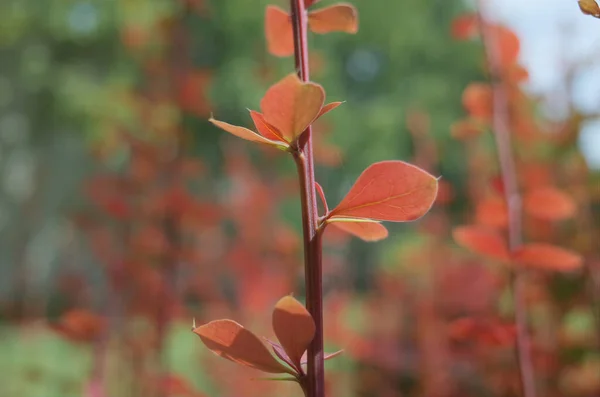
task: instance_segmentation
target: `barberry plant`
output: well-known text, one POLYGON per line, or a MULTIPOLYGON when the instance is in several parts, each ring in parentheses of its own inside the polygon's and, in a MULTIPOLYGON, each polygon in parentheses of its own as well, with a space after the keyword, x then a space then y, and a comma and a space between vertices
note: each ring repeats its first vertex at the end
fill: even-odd
POLYGON ((261 112, 249 111, 256 131, 210 118, 213 124, 223 130, 248 141, 268 145, 289 153, 297 166, 301 203, 303 233, 306 310, 295 298, 285 297, 276 304, 273 316, 273 329, 281 344, 268 341, 275 355, 271 355, 266 346, 257 336, 232 320, 216 320, 192 329, 207 347, 218 355, 240 364, 269 373, 287 374, 286 379, 298 382, 307 397, 323 397, 325 393, 324 360, 338 354, 325 355, 323 346, 322 235, 327 226, 332 224, 349 233, 368 241, 379 240, 386 237, 388 232, 380 221, 405 222, 417 220, 428 212, 436 199, 438 188, 438 178, 417 167, 402 161, 395 160, 376 163, 367 168, 337 206, 329 210, 323 190, 315 181, 311 125, 319 118, 339 106, 341 102, 325 103, 325 91, 322 86, 310 81, 307 29, 319 34, 337 31, 355 33, 358 29, 357 9, 346 3, 308 11, 317 1, 305 0, 291 0, 289 13, 277 7, 267 6, 265 30, 269 51, 276 56, 294 55, 296 73, 289 74, 268 89, 260 103, 261 112), (322 200, 325 214, 318 214, 317 193, 322 200))
POLYGON ((473 83, 466 88, 463 94, 463 104, 469 117, 453 126, 453 135, 459 139, 473 138, 489 128, 494 136, 500 174, 494 184, 497 195, 478 207, 478 215, 487 214, 479 217, 479 224, 456 227, 453 231, 454 240, 460 245, 476 253, 507 266, 511 287, 513 292, 516 353, 523 397, 536 397, 536 381, 528 325, 528 313, 525 303, 525 273, 527 269, 568 272, 580 269, 584 261, 578 253, 547 243, 525 241, 523 222, 524 215, 548 221, 558 221, 572 217, 577 212, 573 200, 560 190, 552 186, 520 186, 518 171, 519 159, 513 152, 513 137, 520 138, 517 134, 528 135, 531 143, 535 124, 522 109, 519 84, 528 74, 517 62, 520 48, 518 37, 505 26, 488 22, 484 15, 485 11, 480 9, 479 13, 460 17, 454 22, 453 33, 456 39, 480 38, 484 47, 489 83, 473 83))

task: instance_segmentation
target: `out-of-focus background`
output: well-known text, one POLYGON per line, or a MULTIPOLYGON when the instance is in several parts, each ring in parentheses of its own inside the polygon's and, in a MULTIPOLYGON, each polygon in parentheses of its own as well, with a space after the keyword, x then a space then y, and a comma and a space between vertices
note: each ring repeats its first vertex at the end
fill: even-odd
MULTIPOLYGON (((264 39, 264 8, 277 0, 3 0, 0 7, 0 397, 251 396, 299 395, 294 386, 251 379, 261 375, 211 355, 190 330, 193 317, 199 323, 230 317, 261 335, 272 337, 270 311, 277 299, 291 292, 303 299, 302 248, 298 194, 293 163, 283 153, 234 138, 206 122, 211 113, 233 124, 250 125, 246 108, 257 109, 266 88, 293 70, 293 59, 269 56, 264 39)), ((387 224, 391 236, 382 242, 367 243, 335 230, 326 231, 324 261, 326 344, 329 351, 345 348, 345 353, 327 363, 328 396, 519 396, 512 316, 513 308, 506 267, 459 248, 451 238, 455 226, 472 223, 505 229, 494 142, 489 130, 469 135, 455 126, 467 117, 462 92, 472 83, 485 82, 483 47, 478 39, 459 40, 452 35, 455 18, 474 11, 470 2, 429 0, 355 0, 361 24, 357 34, 310 35, 312 79, 325 87, 329 101, 347 101, 316 124, 316 174, 332 206, 340 200, 362 170, 374 161, 405 159, 442 178, 440 196, 430 215, 412 224, 387 224)), ((489 1, 488 16, 515 32, 520 40, 519 62, 529 73, 513 87, 523 111, 513 131, 521 191, 554 188, 568 196, 567 210, 534 206, 524 213, 525 240, 552 243, 582 254, 584 267, 568 273, 541 268, 526 272, 527 298, 538 393, 545 396, 597 396, 600 392, 600 69, 600 21, 580 12, 576 1, 489 1)))

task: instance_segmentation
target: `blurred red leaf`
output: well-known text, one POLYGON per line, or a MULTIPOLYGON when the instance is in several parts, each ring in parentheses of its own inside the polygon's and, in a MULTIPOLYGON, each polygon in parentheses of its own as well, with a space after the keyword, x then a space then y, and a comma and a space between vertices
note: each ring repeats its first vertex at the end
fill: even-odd
POLYGON ((481 226, 471 225, 469 226, 460 226, 455 228, 452 234, 454 239, 458 244, 471 251, 493 259, 504 261, 508 261, 510 257, 506 241, 499 233, 491 229, 481 226))
POLYGON ((358 16, 356 8, 349 4, 343 4, 342 3, 334 5, 310 12, 308 16, 308 22, 310 30, 318 34, 323 34, 336 31, 354 34, 358 31, 358 16))
POLYGON ((520 50, 520 41, 517 35, 513 31, 506 27, 501 25, 491 25, 487 27, 490 40, 494 40, 497 48, 500 65, 505 69, 513 66, 513 64, 517 62, 520 50))
POLYGON ((451 36, 455 39, 459 40, 463 40, 471 38, 475 36, 478 32, 478 23, 476 15, 472 14, 463 15, 456 18, 452 21, 451 28, 451 36))
POLYGON ((191 72, 185 75, 179 83, 179 87, 178 98, 179 104, 183 110, 194 114, 198 116, 203 117, 210 115, 211 105, 206 94, 212 77, 210 71, 204 70, 200 70, 191 72))
POLYGON ((309 82, 302 82, 294 72, 287 76, 269 88, 262 100, 260 105, 265 119, 269 124, 275 127, 288 142, 292 142, 305 131, 305 130, 318 116, 324 103, 325 93, 323 89, 320 85, 309 82))
POLYGON ((485 83, 471 83, 465 89, 462 96, 462 102, 465 109, 470 115, 476 119, 483 121, 487 121, 491 119, 493 112, 492 102, 493 94, 491 87, 485 83))
POLYGON ((63 314, 57 323, 53 325, 54 329, 69 339, 79 342, 90 342, 96 340, 104 330, 105 324, 105 319, 90 311, 81 309, 73 309, 63 314))
POLYGON ((280 57, 285 57, 293 55, 294 53, 293 30, 290 15, 280 8, 272 5, 268 5, 266 10, 265 23, 265 33, 268 50, 272 55, 280 57))
POLYGON ((288 356, 296 368, 300 368, 300 361, 303 354, 314 337, 315 333, 315 324, 313 318, 303 305, 291 296, 287 296, 280 299, 277 303, 273 312, 272 319, 273 328, 277 337, 288 356))
POLYGON ((365 241, 372 242, 384 239, 388 236, 388 230, 380 223, 373 220, 361 218, 351 218, 335 217, 328 220, 334 226, 365 241))
POLYGON ((470 119, 466 119, 453 123, 451 127, 451 136, 456 139, 460 140, 464 140, 473 138, 481 135, 484 130, 484 126, 479 123, 475 120, 470 119))
POLYGON ((541 187, 527 192, 524 196, 524 210, 529 214, 540 219, 551 220, 562 220, 572 217, 576 211, 576 205, 572 198, 563 192, 555 188, 549 187, 541 187))
POLYGON ((530 243, 522 246, 514 253, 513 257, 516 262, 521 265, 541 269, 561 271, 570 271, 575 270, 581 267, 583 263, 582 257, 578 254, 572 251, 568 250, 548 244, 542 243, 530 243))
POLYGON ((293 371, 284 366, 271 355, 265 346, 256 335, 249 331, 239 324, 231 320, 216 320, 194 329, 193 332, 197 334, 205 345, 216 354, 233 362, 269 373, 287 373, 294 375, 293 371))
POLYGON ((477 204, 476 211, 476 215, 477 223, 492 228, 505 228, 508 223, 508 213, 505 201, 499 197, 489 197, 489 198, 482 200, 477 204))
POLYGON ((383 161, 370 166, 361 174, 349 192, 336 208, 331 211, 330 216, 335 216, 370 219, 384 221, 403 222, 416 220, 427 213, 436 199, 438 187, 437 179, 425 171, 413 165, 400 161, 383 161))

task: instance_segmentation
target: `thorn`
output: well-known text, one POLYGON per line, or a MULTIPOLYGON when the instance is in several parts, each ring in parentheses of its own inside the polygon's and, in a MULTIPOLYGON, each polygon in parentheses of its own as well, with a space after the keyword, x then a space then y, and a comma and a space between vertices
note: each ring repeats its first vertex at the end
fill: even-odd
POLYGON ((195 318, 193 318, 192 327, 192 331, 194 331, 197 327, 196 328, 196 323, 195 318))

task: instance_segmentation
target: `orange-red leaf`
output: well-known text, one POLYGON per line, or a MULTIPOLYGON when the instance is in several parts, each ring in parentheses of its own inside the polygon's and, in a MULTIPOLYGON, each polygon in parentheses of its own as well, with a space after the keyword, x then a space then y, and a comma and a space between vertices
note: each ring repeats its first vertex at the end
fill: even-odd
POLYGON ((320 117, 341 105, 344 102, 333 102, 323 106, 318 115, 317 118, 321 118, 320 117))
POLYGON ((563 192, 555 188, 547 186, 538 188, 527 192, 524 197, 524 208, 527 213, 535 217, 547 220, 562 220, 572 217, 576 211, 576 205, 572 198, 563 192))
POLYGON ((513 259, 520 265, 543 269, 561 271, 569 271, 577 269, 581 267, 583 263, 582 257, 578 254, 572 251, 568 250, 548 244, 542 243, 530 243, 522 246, 514 252, 513 259))
POLYGON ((305 8, 308 8, 319 1, 320 0, 304 0, 305 6, 305 8))
POLYGON ((268 50, 271 54, 280 57, 286 57, 294 54, 293 31, 290 15, 277 6, 269 5, 266 10, 265 23, 265 33, 268 50))
POLYGON ((262 136, 258 134, 253 131, 243 127, 237 126, 211 118, 210 117, 209 121, 216 126, 236 136, 246 140, 282 147, 287 147, 287 144, 282 143, 273 141, 262 136))
POLYGON ((194 329, 193 332, 197 334, 208 348, 216 354, 236 363, 270 373, 285 373, 294 374, 292 370, 286 367, 278 361, 271 355, 266 347, 255 334, 249 331, 239 324, 231 320, 216 320, 194 329))
POLYGON ((308 22, 310 30, 318 34, 323 34, 336 31, 344 32, 353 34, 358 31, 358 14, 356 8, 349 4, 342 3, 323 8, 309 13, 308 22))
POLYGON ((337 207, 331 211, 331 217, 336 216, 344 217, 361 218, 383 221, 403 222, 416 220, 427 213, 435 201, 438 188, 438 182, 436 178, 425 171, 413 165, 400 161, 383 161, 370 166, 361 174, 350 191, 337 207))
POLYGON ((380 223, 376 221, 368 219, 335 217, 328 220, 334 226, 365 241, 372 242, 384 239, 388 236, 388 230, 380 223))
POLYGON ((480 123, 475 120, 471 119, 466 119, 454 123, 451 127, 451 133, 452 137, 459 140, 463 140, 473 138, 479 136, 484 130, 484 126, 480 123))
POLYGON ((474 118, 484 121, 490 120, 493 112, 492 102, 493 94, 492 90, 489 84, 481 83, 472 83, 463 91, 462 102, 465 110, 474 118))
POLYGON ((315 324, 313 318, 303 305, 291 296, 286 296, 278 301, 273 312, 272 320, 274 332, 288 356, 297 368, 300 368, 300 361, 304 352, 306 351, 315 334, 315 324))
POLYGON ((476 215, 477 223, 484 226, 495 228, 505 228, 508 223, 508 212, 505 200, 499 197, 490 197, 479 202, 476 208, 476 215))
POLYGON ((463 40, 471 38, 477 34, 478 28, 477 16, 473 14, 469 14, 458 17, 452 21, 451 30, 451 36, 455 39, 459 40, 463 40))
POLYGON ((499 233, 485 227, 472 225, 470 226, 462 226, 456 227, 453 231, 453 237, 456 242, 463 247, 468 249, 473 252, 498 260, 505 261, 509 261, 509 253, 506 241, 499 233))
POLYGON ((497 51, 500 64, 504 69, 511 66, 517 62, 520 50, 520 41, 517 35, 513 31, 506 27, 501 25, 492 25, 487 28, 487 35, 494 41, 497 51))
POLYGON ((265 118, 261 113, 251 110, 250 111, 250 115, 253 121, 258 132, 264 137, 271 140, 276 141, 281 141, 285 142, 279 131, 273 126, 266 122, 265 118))
POLYGON ((277 129, 285 139, 291 142, 301 135, 304 131, 316 118, 319 114, 324 103, 325 93, 323 89, 320 85, 310 82, 302 82, 294 72, 287 76, 269 88, 261 102, 261 107, 265 120, 277 129))

